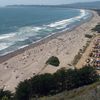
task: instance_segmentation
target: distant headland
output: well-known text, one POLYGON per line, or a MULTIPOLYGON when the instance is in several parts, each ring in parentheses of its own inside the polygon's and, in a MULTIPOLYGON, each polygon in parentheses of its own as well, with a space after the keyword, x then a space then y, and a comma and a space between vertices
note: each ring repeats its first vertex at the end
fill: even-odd
POLYGON ((43 7, 57 7, 70 8, 75 8, 88 9, 100 9, 100 1, 94 1, 96 2, 92 2, 78 3, 68 4, 54 5, 26 5, 22 4, 18 5, 8 5, 5 7, 38 7, 36 6, 43 7))

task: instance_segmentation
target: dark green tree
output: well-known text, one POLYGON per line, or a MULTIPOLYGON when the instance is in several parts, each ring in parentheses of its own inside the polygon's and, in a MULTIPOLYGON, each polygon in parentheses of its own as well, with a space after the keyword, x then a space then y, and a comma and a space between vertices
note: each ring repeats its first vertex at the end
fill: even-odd
POLYGON ((0 100, 1 100, 5 97, 9 99, 7 100, 12 100, 13 99, 13 95, 10 91, 6 90, 5 91, 2 89, 0 89, 0 100))
POLYGON ((55 66, 59 66, 60 62, 58 58, 54 56, 50 57, 46 62, 46 64, 49 64, 55 66))
POLYGON ((80 83, 80 77, 78 73, 78 70, 76 69, 72 70, 74 69, 68 69, 66 73, 66 89, 69 90, 79 87, 80 83))
POLYGON ((66 84, 66 69, 64 68, 59 69, 57 72, 53 73, 55 74, 53 75, 57 85, 56 87, 58 92, 61 91, 65 90, 66 84))
POLYGON ((54 90, 55 86, 56 81, 55 83, 54 80, 54 79, 52 75, 50 74, 45 73, 47 74, 38 75, 32 78, 31 80, 32 88, 34 96, 47 95, 48 95, 54 92, 55 88, 54 90))
POLYGON ((31 96, 31 85, 29 80, 25 80, 24 82, 20 82, 16 89, 15 98, 18 100, 29 100, 29 99, 31 96))
POLYGON ((96 68, 94 68, 90 66, 86 66, 84 67, 79 70, 79 74, 81 83, 80 83, 83 87, 83 85, 87 85, 97 81, 99 78, 97 73, 95 69, 96 68))

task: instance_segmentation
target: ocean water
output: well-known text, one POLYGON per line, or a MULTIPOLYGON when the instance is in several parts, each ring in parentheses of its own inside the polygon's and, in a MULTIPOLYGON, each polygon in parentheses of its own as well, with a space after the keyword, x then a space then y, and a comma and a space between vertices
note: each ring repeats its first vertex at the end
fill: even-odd
POLYGON ((91 16, 91 14, 87 11, 80 9, 75 9, 63 8, 59 8, 41 7, 22 7, 16 8, 18 7, 11 8, 3 7, 5 8, 0 8, 0 56, 16 50, 20 48, 24 47, 30 44, 37 42, 37 41, 42 39, 46 37, 61 31, 65 30, 69 30, 76 25, 77 25, 82 22, 83 22, 91 16))

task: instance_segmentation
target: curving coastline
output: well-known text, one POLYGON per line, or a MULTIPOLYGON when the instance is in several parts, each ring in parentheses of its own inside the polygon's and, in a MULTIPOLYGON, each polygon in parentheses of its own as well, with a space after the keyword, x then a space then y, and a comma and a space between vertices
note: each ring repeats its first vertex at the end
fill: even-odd
POLYGON ((75 27, 72 31, 66 32, 67 31, 57 34, 55 34, 43 40, 40 41, 42 42, 37 42, 36 44, 28 46, 19 50, 9 54, 2 57, 0 57, 0 81, 0 87, 5 86, 4 90, 5 89, 8 89, 12 91, 14 91, 15 88, 19 82, 29 78, 34 75, 40 72, 41 73, 50 72, 51 73, 55 72, 58 69, 62 67, 70 68, 74 68, 72 66, 68 66, 69 63, 70 65, 72 61, 79 50, 80 49, 85 45, 88 40, 89 39, 85 38, 85 34, 94 34, 91 30, 99 21, 100 19, 97 13, 93 11, 91 11, 93 14, 93 18, 87 22, 85 23, 83 23, 77 27, 75 27), (45 65, 46 60, 52 56, 57 56, 61 62, 59 67, 55 68, 55 67, 48 65, 43 71, 42 69, 45 65), (42 72, 40 71, 42 70, 42 72))
POLYGON ((81 9, 77 9, 75 10, 81 13, 76 16, 68 19, 66 19, 59 21, 54 22, 46 25, 38 26, 33 26, 35 27, 29 26, 20 28, 19 30, 13 33, 4 34, 0 35, 0 42, 1 40, 0 47, 1 47, 0 50, 0 56, 2 56, 8 54, 17 50, 24 47, 29 45, 32 44, 33 44, 42 40, 49 37, 50 36, 56 34, 61 33, 65 31, 69 31, 81 24, 91 19, 92 15, 93 14, 89 12, 89 11, 81 9), (50 32, 47 30, 51 30, 50 32), (10 40, 12 41, 9 41, 10 40))
MULTIPOLYGON (((9 59, 10 56, 10 58, 15 56, 16 56, 16 55, 21 53, 25 51, 26 49, 30 49, 32 46, 32 48, 37 46, 40 45, 46 41, 48 41, 50 39, 56 38, 55 37, 60 35, 61 34, 65 33, 66 32, 70 32, 71 31, 80 25, 86 22, 91 20, 93 16, 92 12, 90 11, 85 10, 81 9, 80 10, 80 15, 69 19, 53 23, 48 26, 53 27, 58 25, 56 24, 60 25, 58 24, 64 23, 64 25, 66 21, 66 23, 69 22, 71 23, 68 25, 70 27, 67 27, 64 29, 58 32, 52 33, 48 35, 41 39, 40 39, 33 43, 28 45, 29 44, 27 44, 23 46, 19 47, 19 49, 13 51, 13 50, 9 52, 4 53, 6 54, 0 55, 0 63, 1 63, 9 59), (79 22, 76 21, 80 20, 79 21, 79 22)), ((10 38, 14 36, 14 34, 9 34, 9 37, 8 35, 6 36, 5 34, 5 39, 6 38, 10 37, 10 38)), ((4 38, 4 37, 1 36, 1 39, 4 38)))

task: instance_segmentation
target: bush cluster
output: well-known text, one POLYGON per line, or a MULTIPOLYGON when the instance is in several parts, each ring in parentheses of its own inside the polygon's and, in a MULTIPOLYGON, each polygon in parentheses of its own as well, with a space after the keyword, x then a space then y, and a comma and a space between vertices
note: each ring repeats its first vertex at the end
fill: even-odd
POLYGON ((46 62, 46 64, 49 64, 57 67, 58 65, 59 67, 60 62, 58 58, 54 56, 50 57, 46 62))
POLYGON ((85 37, 90 39, 90 38, 94 37, 93 36, 89 34, 85 34, 85 37))
POLYGON ((31 100, 28 98, 37 97, 49 95, 52 95, 60 92, 66 90, 72 90, 72 89, 80 87, 86 85, 90 84, 97 81, 98 79, 98 75, 95 70, 94 68, 86 66, 87 67, 84 67, 80 69, 70 69, 66 70, 65 68, 62 68, 53 74, 48 74, 48 73, 40 75, 35 75, 37 76, 33 77, 29 80, 25 80, 25 81, 20 83, 16 89, 16 93, 15 95, 17 99, 18 100, 31 100))
POLYGON ((96 27, 91 30, 96 31, 99 33, 100 33, 100 22, 99 24, 95 26, 96 27))
POLYGON ((13 100, 13 96, 15 96, 9 91, 5 91, 2 89, 0 89, 0 100, 13 100))

